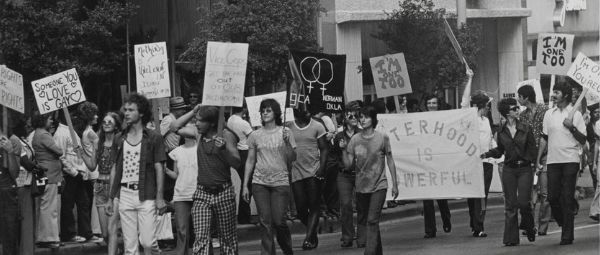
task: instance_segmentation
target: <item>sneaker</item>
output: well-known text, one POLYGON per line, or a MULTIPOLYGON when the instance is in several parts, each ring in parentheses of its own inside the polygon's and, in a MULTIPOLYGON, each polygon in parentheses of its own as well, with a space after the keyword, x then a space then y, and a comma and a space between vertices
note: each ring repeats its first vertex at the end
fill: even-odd
POLYGON ((213 248, 220 248, 220 242, 218 238, 212 238, 212 244, 213 248))
POLYGON ((77 243, 79 243, 86 242, 86 238, 79 236, 75 235, 77 236, 75 236, 70 239, 66 240, 66 242, 77 243))
POLYGON ((96 236, 93 236, 85 241, 90 242, 96 243, 103 242, 103 238, 100 238, 96 236))

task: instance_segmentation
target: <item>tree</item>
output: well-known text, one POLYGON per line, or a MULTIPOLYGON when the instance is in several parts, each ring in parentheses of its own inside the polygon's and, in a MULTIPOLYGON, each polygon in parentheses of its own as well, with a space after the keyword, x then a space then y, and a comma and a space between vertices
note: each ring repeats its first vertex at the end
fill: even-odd
POLYGON ((285 75, 288 65, 287 59, 288 49, 301 49, 309 51, 314 51, 318 50, 316 31, 316 18, 320 10, 319 0, 231 0, 226 3, 222 2, 215 5, 207 15, 206 19, 200 21, 203 27, 202 33, 191 42, 179 60, 191 62, 195 73, 203 73, 205 67, 206 47, 208 41, 219 41, 249 44, 248 68, 245 86, 261 84, 256 90, 263 92, 270 92, 272 86, 280 82, 285 75))
MULTIPOLYGON (((387 22, 382 22, 375 37, 385 42, 391 51, 404 53, 411 82, 415 86, 432 86, 436 88, 455 87, 463 83, 466 77, 464 66, 458 58, 451 44, 444 31, 443 22, 444 17, 454 18, 447 14, 445 9, 435 9, 432 0, 402 0, 399 4, 400 8, 388 14, 387 22)), ((450 23, 471 69, 476 70, 475 60, 481 49, 481 25, 470 20, 458 30, 454 21, 450 23)))
POLYGON ((23 74, 26 80, 36 79, 72 68, 76 68, 82 80, 111 74, 126 67, 125 23, 134 14, 136 7, 124 1, 108 0, 93 1, 89 0, 81 1, 67 0, 63 1, 35 0, 26 0, 21 3, 17 1, 0 1, 0 51, 7 65, 23 74))

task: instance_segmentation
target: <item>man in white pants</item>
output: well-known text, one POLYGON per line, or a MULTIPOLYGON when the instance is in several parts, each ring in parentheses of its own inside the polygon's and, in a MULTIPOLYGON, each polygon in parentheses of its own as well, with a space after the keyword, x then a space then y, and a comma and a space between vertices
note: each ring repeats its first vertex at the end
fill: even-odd
POLYGON ((163 163, 166 159, 163 138, 159 133, 144 128, 151 118, 151 108, 148 99, 139 94, 131 94, 124 103, 125 122, 127 126, 122 137, 118 143, 117 156, 115 168, 111 173, 111 191, 110 196, 111 200, 108 204, 107 211, 112 214, 112 201, 119 193, 119 211, 122 227, 126 255, 138 255, 138 240, 144 250, 144 254, 151 254, 153 250, 159 250, 156 236, 157 214, 163 214, 166 208, 166 204, 163 198, 163 182, 164 176, 163 163))

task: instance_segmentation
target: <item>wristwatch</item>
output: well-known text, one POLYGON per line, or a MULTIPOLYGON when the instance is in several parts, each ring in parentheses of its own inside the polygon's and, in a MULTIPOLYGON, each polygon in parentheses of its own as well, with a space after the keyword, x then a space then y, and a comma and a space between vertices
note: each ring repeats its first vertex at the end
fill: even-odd
POLYGON ((573 132, 577 131, 577 128, 574 126, 570 128, 570 131, 573 132))

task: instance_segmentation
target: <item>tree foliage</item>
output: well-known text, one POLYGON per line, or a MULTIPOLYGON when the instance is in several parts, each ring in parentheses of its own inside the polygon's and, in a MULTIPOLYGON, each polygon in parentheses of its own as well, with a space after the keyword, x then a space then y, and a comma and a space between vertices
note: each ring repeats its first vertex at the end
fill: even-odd
POLYGON ((270 85, 276 83, 285 75, 288 64, 287 60, 288 48, 317 51, 318 47, 316 32, 316 18, 320 10, 319 0, 242 0, 219 3, 211 9, 206 18, 200 21, 203 28, 202 33, 191 42, 185 52, 180 56, 180 60, 192 62, 194 72, 202 73, 205 67, 206 47, 208 41, 219 41, 249 44, 248 69, 246 83, 263 87, 257 89, 268 92, 270 85))
POLYGON ((124 26, 129 18, 134 14, 136 7, 124 1, 109 0, 89 1, 71 1, 27 0, 22 3, 16 3, 12 1, 0 1, 0 50, 7 64, 12 68, 21 72, 26 79, 38 78, 63 71, 72 68, 76 68, 80 76, 85 77, 110 74, 119 69, 124 69, 126 65, 126 50, 124 26))
MULTIPOLYGON (((404 53, 411 82, 415 86, 454 87, 462 83, 466 78, 464 65, 460 61, 444 31, 444 18, 454 18, 454 16, 447 14, 445 9, 435 9, 432 0, 401 0, 398 9, 388 14, 387 22, 382 22, 375 36, 385 42, 391 51, 404 53)), ((458 30, 455 23, 450 20, 449 22, 454 32, 471 69, 476 70, 475 60, 481 49, 481 25, 470 20, 458 30)))

